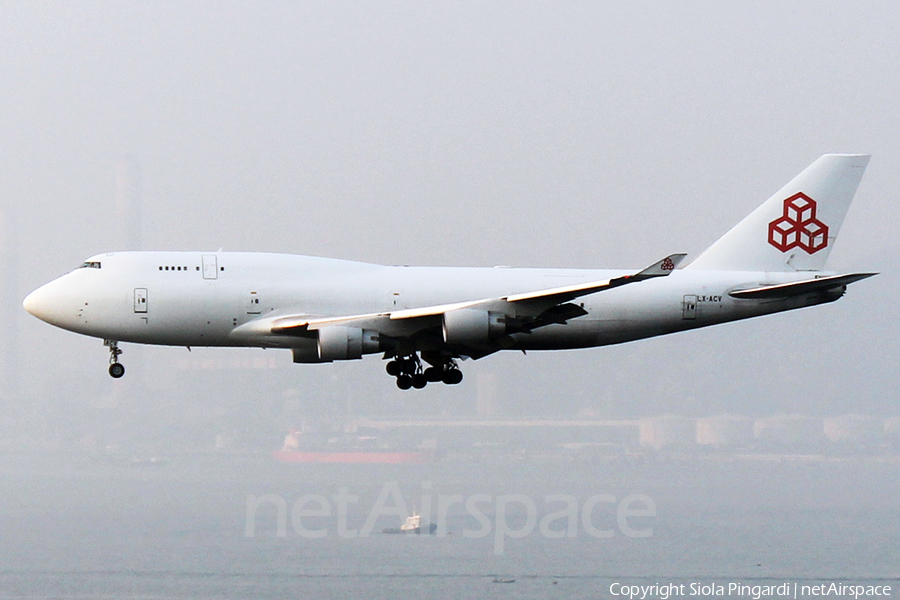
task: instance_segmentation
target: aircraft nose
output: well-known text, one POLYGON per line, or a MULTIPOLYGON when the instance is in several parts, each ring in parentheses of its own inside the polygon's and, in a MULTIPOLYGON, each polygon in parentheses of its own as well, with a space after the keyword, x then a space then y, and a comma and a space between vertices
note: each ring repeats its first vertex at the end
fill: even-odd
POLYGON ((38 318, 42 318, 42 305, 46 303, 41 301, 44 295, 42 287, 35 290, 26 296, 22 302, 24 309, 32 315, 38 318))
POLYGON ((59 326, 64 326, 68 321, 69 313, 72 312, 69 308, 72 303, 66 292, 65 286, 57 279, 46 284, 33 291, 25 297, 22 304, 25 310, 42 321, 59 326))

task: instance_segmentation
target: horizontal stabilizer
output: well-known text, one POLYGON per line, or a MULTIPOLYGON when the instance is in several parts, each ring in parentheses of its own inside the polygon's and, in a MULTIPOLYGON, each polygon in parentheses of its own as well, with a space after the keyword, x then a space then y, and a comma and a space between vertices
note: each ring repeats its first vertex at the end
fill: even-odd
POLYGON ((782 298, 838 288, 874 276, 878 273, 857 273, 824 277, 794 282, 734 291, 728 294, 734 298, 747 299, 759 299, 782 298))

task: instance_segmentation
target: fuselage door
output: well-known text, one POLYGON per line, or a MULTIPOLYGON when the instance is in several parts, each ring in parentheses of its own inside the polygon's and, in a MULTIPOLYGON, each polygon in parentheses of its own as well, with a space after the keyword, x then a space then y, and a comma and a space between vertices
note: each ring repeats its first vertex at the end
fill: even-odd
POLYGON ((688 320, 692 320, 696 319, 697 301, 698 299, 696 295, 684 295, 683 300, 683 319, 688 320))
POLYGON ((256 291, 250 291, 250 297, 249 306, 247 312, 248 315, 257 315, 261 314, 260 298, 256 291))
POLYGON ((148 290, 145 288, 134 288, 134 313, 148 313, 148 290))
POLYGON ((216 255, 202 255, 202 273, 204 279, 217 279, 218 269, 216 255))

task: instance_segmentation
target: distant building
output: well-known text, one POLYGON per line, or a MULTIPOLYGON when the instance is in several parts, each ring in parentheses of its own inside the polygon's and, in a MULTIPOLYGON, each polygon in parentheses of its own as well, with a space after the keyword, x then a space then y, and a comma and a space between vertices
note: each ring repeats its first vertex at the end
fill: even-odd
POLYGON ((702 445, 733 448, 749 445, 754 441, 754 423, 752 418, 733 415, 721 415, 717 416, 697 419, 697 443, 702 445))
POLYGON ((771 417, 757 419, 754 426, 754 436, 758 442, 778 447, 786 447, 799 446, 806 447, 820 444, 825 440, 822 419, 798 415, 779 415, 771 417))
POLYGON ((378 419, 357 419, 348 429, 360 435, 371 435, 398 445, 419 445, 424 439, 440 448, 459 449, 490 445, 509 449, 524 448, 539 450, 557 449, 567 444, 609 445, 621 448, 634 445, 637 440, 637 423, 633 421, 529 419, 451 419, 438 418, 400 420, 378 419))
POLYGON ((884 422, 871 416, 850 414, 824 419, 824 434, 830 441, 840 443, 852 443, 856 445, 868 446, 880 444, 884 437, 884 422))
POLYGON ((641 446, 657 449, 672 448, 684 448, 694 446, 697 440, 697 425, 694 419, 678 416, 659 416, 639 420, 639 438, 641 446))

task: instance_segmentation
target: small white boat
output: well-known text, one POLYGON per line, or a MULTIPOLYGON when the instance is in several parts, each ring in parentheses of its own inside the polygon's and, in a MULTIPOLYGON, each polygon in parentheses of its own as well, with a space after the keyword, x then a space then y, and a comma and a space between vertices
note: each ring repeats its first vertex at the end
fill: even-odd
MULTIPOLYGON (((383 533, 405 533, 418 534, 423 533, 421 526, 421 517, 415 510, 412 515, 408 516, 405 523, 399 528, 389 528, 383 529, 383 533)), ((435 523, 430 523, 424 532, 428 534, 434 534, 437 527, 435 523)))
POLYGON ((415 511, 411 516, 407 517, 406 521, 400 528, 401 532, 414 532, 418 533, 420 529, 420 524, 421 516, 415 511))

